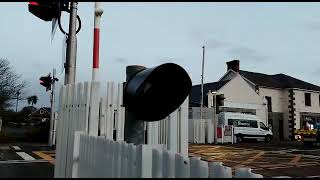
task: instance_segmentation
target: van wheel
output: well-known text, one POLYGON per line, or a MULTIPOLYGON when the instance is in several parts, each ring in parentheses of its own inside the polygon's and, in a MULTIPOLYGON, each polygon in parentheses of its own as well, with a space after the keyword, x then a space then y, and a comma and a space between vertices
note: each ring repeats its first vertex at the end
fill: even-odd
POLYGON ((243 137, 241 135, 237 135, 236 137, 237 143, 242 143, 243 141, 243 137))
POLYGON ((265 142, 271 143, 270 142, 272 141, 272 137, 269 135, 268 134, 265 138, 265 142))

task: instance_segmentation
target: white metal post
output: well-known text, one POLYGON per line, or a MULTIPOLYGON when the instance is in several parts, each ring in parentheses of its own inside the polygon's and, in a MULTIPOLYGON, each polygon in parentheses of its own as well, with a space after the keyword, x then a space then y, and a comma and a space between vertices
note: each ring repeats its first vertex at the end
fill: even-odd
POLYGON ((233 145, 234 143, 234 132, 233 125, 231 125, 231 141, 233 145))
POLYGON ((203 48, 203 53, 202 64, 202 68, 201 83, 201 95, 200 110, 200 119, 202 119, 202 115, 203 103, 203 82, 204 70, 204 66, 205 52, 205 46, 201 47, 203 48))
POLYGON ((95 5, 94 10, 95 8, 94 15, 94 33, 93 50, 93 64, 92 77, 92 81, 97 81, 98 79, 99 60, 99 53, 100 29, 100 20, 103 13, 103 10, 101 6, 101 2, 95 2, 95 5))

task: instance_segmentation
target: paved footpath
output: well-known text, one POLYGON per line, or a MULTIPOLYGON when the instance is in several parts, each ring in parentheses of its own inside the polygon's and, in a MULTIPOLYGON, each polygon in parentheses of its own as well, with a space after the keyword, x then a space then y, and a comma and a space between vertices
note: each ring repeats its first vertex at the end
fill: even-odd
POLYGON ((261 143, 245 143, 247 144, 221 145, 189 145, 189 156, 201 156, 202 159, 210 162, 215 161, 223 162, 223 164, 233 168, 233 170, 240 167, 251 167, 253 172, 261 174, 265 177, 283 176, 298 177, 320 177, 320 149, 312 148, 283 146, 261 143))
POLYGON ((0 145, 0 178, 54 178, 54 154, 52 150, 46 146, 40 145, 30 145, 26 144, 20 145, 9 144, 5 145, 0 145))

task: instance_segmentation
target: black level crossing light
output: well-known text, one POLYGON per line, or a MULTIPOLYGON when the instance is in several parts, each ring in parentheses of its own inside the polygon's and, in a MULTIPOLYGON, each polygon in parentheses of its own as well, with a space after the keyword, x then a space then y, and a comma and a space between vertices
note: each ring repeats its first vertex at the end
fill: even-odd
POLYGON ((146 131, 144 129, 144 122, 157 121, 164 119, 178 108, 184 101, 191 91, 192 83, 188 73, 179 65, 172 63, 167 63, 151 68, 140 66, 135 65, 126 67, 127 80, 125 83, 123 95, 123 106, 126 107, 124 139, 127 143, 142 144, 147 143, 146 131))
POLYGON ((45 87, 46 87, 46 91, 52 90, 51 89, 52 79, 50 75, 46 76, 39 77, 41 78, 38 80, 40 80, 40 84, 45 87))
POLYGON ((127 81, 124 90, 124 105, 127 109, 129 111, 133 113, 137 119, 145 121, 157 121, 163 119, 178 108, 184 101, 189 94, 192 86, 191 80, 187 72, 180 66, 176 64, 172 63, 167 63, 151 68, 141 68, 130 76, 127 81))
POLYGON ((28 7, 29 12, 41 19, 45 21, 52 21, 53 18, 57 19, 60 17, 62 9, 63 10, 67 10, 69 6, 69 1, 63 0, 50 0, 52 1, 47 1, 45 2, 41 1, 33 2, 29 2, 28 7))

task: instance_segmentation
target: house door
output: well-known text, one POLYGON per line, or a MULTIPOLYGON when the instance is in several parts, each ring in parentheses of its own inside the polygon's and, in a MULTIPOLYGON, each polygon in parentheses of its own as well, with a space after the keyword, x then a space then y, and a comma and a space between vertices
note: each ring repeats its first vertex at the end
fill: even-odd
POLYGON ((283 119, 279 119, 279 139, 282 140, 283 140, 284 135, 283 134, 284 130, 283 132, 283 119))

